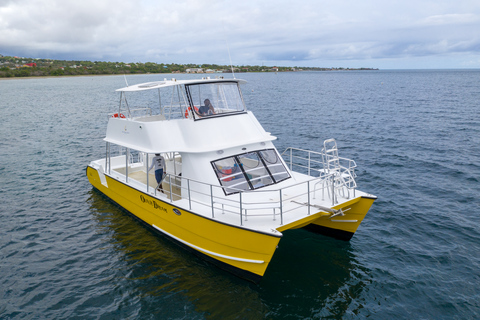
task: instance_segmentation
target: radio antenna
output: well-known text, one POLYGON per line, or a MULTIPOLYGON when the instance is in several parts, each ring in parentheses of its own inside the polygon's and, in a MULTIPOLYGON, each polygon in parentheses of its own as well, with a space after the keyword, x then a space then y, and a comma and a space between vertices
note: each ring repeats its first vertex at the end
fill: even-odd
POLYGON ((225 40, 227 47, 229 58, 232 72, 233 78, 236 79, 235 77, 234 70, 232 62, 229 48, 228 42, 229 41, 225 40))
POLYGON ((234 70, 231 57, 227 38, 227 34, 224 22, 224 19, 221 19, 223 29, 224 33, 225 39, 226 44, 229 57, 230 63, 233 79, 237 79, 235 77, 234 70))

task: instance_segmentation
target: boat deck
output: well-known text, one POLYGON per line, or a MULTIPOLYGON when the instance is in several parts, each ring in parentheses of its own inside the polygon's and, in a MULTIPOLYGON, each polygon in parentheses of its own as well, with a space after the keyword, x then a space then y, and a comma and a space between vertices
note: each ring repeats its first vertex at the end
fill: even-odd
POLYGON ((180 209, 184 209, 220 222, 245 228, 270 233, 278 233, 277 229, 281 230, 301 227, 323 216, 332 214, 320 208, 342 208, 349 205, 365 193, 359 191, 347 198, 336 198, 337 202, 333 204, 328 190, 322 182, 307 175, 294 172, 292 177, 295 183, 293 186, 287 184, 282 188, 278 185, 273 189, 266 188, 259 190, 226 196, 213 195, 209 196, 204 194, 196 196, 194 191, 188 196, 182 197, 182 188, 187 187, 181 183, 185 178, 167 175, 162 184, 164 193, 155 189, 156 185, 155 176, 151 172, 148 176, 148 189, 147 185, 147 176, 143 167, 129 168, 127 180, 125 166, 111 169, 111 173, 105 175, 122 182, 139 191, 147 193, 158 200, 173 204, 180 209))
MULTIPOLYGON (((175 184, 173 182, 171 187, 168 180, 162 182, 162 186, 164 193, 169 200, 172 197, 173 202, 181 199, 181 189, 175 184)), ((147 176, 145 171, 135 171, 128 174, 129 180, 133 180, 145 185, 147 185, 147 176)), ((157 186, 155 175, 149 172, 148 181, 148 185, 153 191, 157 186)), ((123 168, 117 168, 113 170, 116 172, 125 175, 126 171, 124 166, 123 168)))

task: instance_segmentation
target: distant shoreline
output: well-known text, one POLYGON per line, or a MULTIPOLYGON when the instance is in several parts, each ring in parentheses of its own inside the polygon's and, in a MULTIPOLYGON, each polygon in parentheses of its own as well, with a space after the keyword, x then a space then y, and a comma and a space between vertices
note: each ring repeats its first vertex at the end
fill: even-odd
POLYGON ((247 65, 237 66, 210 64, 169 64, 149 62, 143 63, 133 63, 94 61, 73 61, 46 59, 36 59, 13 56, 4 56, 0 54, 0 79, 19 78, 28 78, 32 77, 37 78, 71 76, 90 76, 136 74, 198 74, 209 76, 217 74, 263 72, 268 73, 315 71, 368 71, 379 70, 376 68, 372 68, 314 67, 306 67, 296 66, 292 67, 278 66, 269 66, 247 65))
MULTIPOLYGON (((204 77, 214 77, 217 75, 225 75, 232 74, 232 72, 220 73, 190 73, 182 72, 180 73, 137 73, 115 74, 89 74, 67 75, 62 75, 54 76, 56 75, 34 76, 29 76, 7 77, 0 77, 0 81, 3 80, 9 80, 32 79, 70 78, 77 77, 90 77, 113 76, 119 76, 146 75, 184 75, 182 74, 198 75, 204 77)), ((279 71, 278 73, 290 73, 313 72, 337 72, 360 71, 377 71, 380 69, 346 69, 344 70, 326 70, 322 71, 318 70, 287 71, 279 71)), ((265 72, 257 71, 255 72, 235 72, 235 74, 258 73, 275 73, 277 72, 265 72)))
POLYGON ((15 77, 0 77, 0 81, 5 80, 11 80, 32 79, 49 79, 64 78, 85 77, 90 77, 111 76, 123 76, 120 74, 88 74, 86 75, 68 75, 54 76, 50 75, 42 76, 35 76, 15 77))

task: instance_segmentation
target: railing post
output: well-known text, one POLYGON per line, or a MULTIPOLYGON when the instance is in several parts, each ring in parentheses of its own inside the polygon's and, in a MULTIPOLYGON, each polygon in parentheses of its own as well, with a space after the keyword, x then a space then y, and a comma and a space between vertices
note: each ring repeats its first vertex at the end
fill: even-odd
POLYGON ((311 160, 311 153, 312 152, 308 151, 308 176, 310 176, 311 160))
POLYGON ((126 178, 126 183, 128 183, 128 169, 130 149, 128 148, 126 148, 126 152, 125 156, 126 160, 126 170, 125 174, 126 178))
POLYGON ((211 200, 212 214, 212 218, 214 218, 214 208, 213 193, 213 187, 214 186, 210 185, 210 192, 211 200))
POLYGON ((108 169, 108 152, 109 142, 107 142, 106 145, 106 149, 105 164, 104 173, 106 173, 108 169))
POLYGON ((111 174, 111 146, 109 142, 107 142, 108 146, 108 174, 111 174))
POLYGON ((146 153, 146 178, 147 190, 147 194, 149 190, 149 170, 148 172, 149 166, 148 160, 149 156, 148 158, 148 153, 146 153))
POLYGON ((243 225, 242 209, 242 192, 239 192, 239 199, 240 215, 240 221, 242 227, 243 225))
POLYGON ((191 180, 187 179, 187 184, 189 204, 189 209, 191 210, 191 202, 190 187, 190 183, 189 181, 191 180))
MULTIPOLYGON (((326 188, 325 186, 329 187, 328 186, 327 179, 325 178, 323 178, 322 183, 322 201, 326 200, 325 199, 324 195, 325 193, 325 188, 326 188)), ((315 195, 315 188, 314 190, 314 197, 315 195)))
POLYGON ((171 174, 169 174, 169 181, 170 197, 170 201, 173 202, 173 198, 172 187, 171 178, 171 174))
POLYGON ((280 196, 280 215, 281 221, 280 225, 283 225, 283 208, 282 193, 282 189, 279 190, 280 196))
POLYGON ((335 204, 335 179, 333 173, 331 177, 332 177, 332 206, 336 205, 335 204))
POLYGON ((307 185, 308 201, 308 215, 310 215, 310 208, 311 210, 310 205, 310 183, 311 182, 307 181, 307 185))

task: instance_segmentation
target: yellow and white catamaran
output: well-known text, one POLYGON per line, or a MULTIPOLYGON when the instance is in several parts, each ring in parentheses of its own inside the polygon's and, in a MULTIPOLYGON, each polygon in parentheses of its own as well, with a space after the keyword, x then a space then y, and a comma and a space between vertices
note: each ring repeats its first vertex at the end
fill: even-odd
POLYGON ((91 184, 108 197, 157 231, 219 266, 257 283, 265 273, 284 231, 304 227, 316 232, 347 240, 353 236, 376 197, 356 189, 355 161, 338 157, 337 145, 334 139, 325 140, 321 151, 317 152, 288 147, 281 155, 272 143, 276 138, 264 130, 253 114, 246 107, 239 86, 246 81, 235 79, 206 78, 197 80, 168 80, 138 84, 120 89, 120 104, 116 112, 109 115, 106 137, 106 158, 93 161, 87 166, 87 175, 91 184), (155 154, 162 154, 166 168, 158 184, 153 170, 149 170, 155 154))

